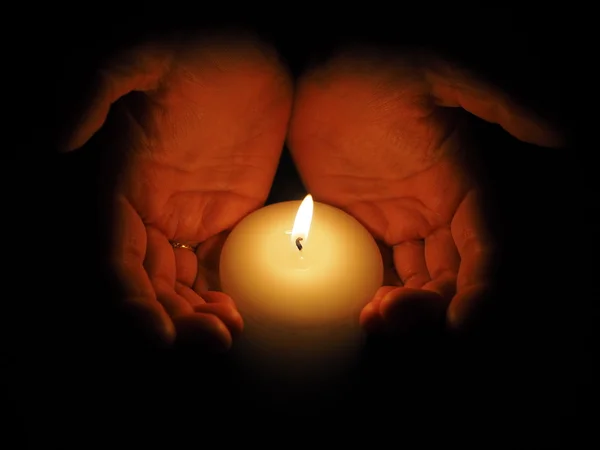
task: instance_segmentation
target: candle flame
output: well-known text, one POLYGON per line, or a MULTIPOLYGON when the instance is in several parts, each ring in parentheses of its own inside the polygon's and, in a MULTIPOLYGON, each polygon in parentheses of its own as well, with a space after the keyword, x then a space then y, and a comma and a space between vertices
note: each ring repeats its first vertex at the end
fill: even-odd
POLYGON ((296 239, 301 238, 304 244, 307 240, 311 224, 313 212, 313 202, 312 197, 310 194, 305 197, 300 206, 297 213, 292 230, 291 237, 292 242, 296 242, 296 239))

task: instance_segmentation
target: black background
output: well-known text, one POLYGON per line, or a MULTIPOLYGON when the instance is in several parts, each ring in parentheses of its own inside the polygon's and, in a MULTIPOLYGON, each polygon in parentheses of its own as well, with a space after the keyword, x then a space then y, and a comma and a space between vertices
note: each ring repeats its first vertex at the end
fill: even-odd
MULTIPOLYGON (((595 398, 593 394, 591 333, 594 322, 592 303, 598 296, 596 273, 597 226, 591 221, 597 208, 594 130, 596 78, 586 10, 571 14, 566 9, 489 7, 411 6, 361 7, 296 4, 208 10, 205 5, 167 5, 157 8, 147 5, 125 12, 122 6, 97 5, 13 15, 13 33, 5 38, 4 78, 6 103, 2 175, 4 241, 3 302, 5 417, 7 448, 90 448, 102 442, 111 446, 157 444, 172 448, 182 444, 197 447, 234 444, 291 446, 305 439, 310 446, 321 442, 422 447, 429 445, 522 448, 578 448, 594 439, 595 398), (92 145, 68 156, 56 154, 55 145, 100 60, 133 41, 175 30, 226 26, 250 26, 276 45, 297 77, 307 65, 326 59, 339 44, 354 42, 398 46, 424 45, 473 68, 567 130, 570 140, 568 149, 543 149, 516 141, 498 127, 473 119, 473 132, 482 145, 483 172, 491 189, 492 223, 504 249, 494 313, 482 332, 465 340, 433 335, 370 341, 361 367, 332 386, 307 386, 304 391, 267 389, 232 369, 227 356, 208 357, 189 350, 156 351, 143 346, 111 310, 111 292, 100 265, 106 239, 104 200, 109 182, 98 175, 98 150, 92 145)), ((286 149, 268 202, 302 198, 305 193, 286 149)))

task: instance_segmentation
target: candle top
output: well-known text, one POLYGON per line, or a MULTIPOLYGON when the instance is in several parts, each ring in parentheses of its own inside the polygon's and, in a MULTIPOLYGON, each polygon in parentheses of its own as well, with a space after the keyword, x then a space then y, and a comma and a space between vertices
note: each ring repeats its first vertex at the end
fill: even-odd
POLYGON ((225 278, 224 286, 248 320, 250 316, 277 317, 277 322, 286 328, 291 323, 306 325, 351 317, 357 320, 360 310, 373 295, 382 282, 383 267, 378 247, 370 233, 355 219, 341 210, 331 206, 313 201, 311 196, 307 196, 302 202, 296 201, 272 204, 254 212, 239 223, 229 236, 221 256, 221 276, 225 278))

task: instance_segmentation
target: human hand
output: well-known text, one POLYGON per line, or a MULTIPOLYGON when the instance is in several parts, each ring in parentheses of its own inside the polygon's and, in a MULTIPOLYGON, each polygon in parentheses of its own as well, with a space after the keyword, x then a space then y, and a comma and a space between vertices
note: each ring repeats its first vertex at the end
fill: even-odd
POLYGON ((122 54, 101 71, 94 93, 65 147, 67 152, 81 147, 102 127, 114 127, 109 144, 124 162, 110 169, 119 172, 115 195, 115 220, 111 264, 123 289, 124 301, 153 337, 164 343, 199 341, 216 350, 229 349, 233 337, 243 329, 243 323, 232 299, 218 290, 218 253, 226 231, 246 215, 261 206, 267 198, 283 146, 291 108, 292 86, 274 51, 253 38, 237 39, 222 36, 208 36, 198 40, 172 41, 141 45, 122 54), (182 243, 197 249, 174 248, 169 241, 182 243))
POLYGON ((342 208, 362 222, 377 239, 392 249, 396 280, 386 282, 361 312, 360 322, 369 331, 408 331, 445 323, 451 330, 464 330, 474 323, 491 284, 495 247, 482 213, 481 189, 467 165, 468 134, 457 108, 461 108, 484 120, 501 125, 506 131, 522 141, 554 148, 562 144, 561 136, 534 114, 519 106, 503 93, 448 63, 425 55, 407 55, 404 59, 346 53, 340 55, 305 75, 297 85, 288 139, 292 155, 305 186, 315 199, 342 208))

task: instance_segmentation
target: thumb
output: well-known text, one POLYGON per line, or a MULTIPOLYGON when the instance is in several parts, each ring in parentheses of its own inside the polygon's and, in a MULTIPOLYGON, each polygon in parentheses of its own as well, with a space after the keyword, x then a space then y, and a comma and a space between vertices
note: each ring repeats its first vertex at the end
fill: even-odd
POLYGON ((76 124, 68 133, 59 148, 63 152, 69 152, 81 147, 102 127, 108 115, 112 104, 129 93, 135 91, 147 91, 157 88, 163 76, 168 70, 172 62, 172 56, 165 50, 165 46, 153 44, 146 44, 128 49, 111 60, 98 70, 90 90, 91 94, 79 112, 76 124))
POLYGON ((449 63, 430 57, 425 64, 425 72, 435 101, 439 106, 454 107, 460 107, 483 120, 500 125, 503 129, 521 141, 545 147, 558 148, 565 145, 565 138, 562 133, 532 111, 518 104, 504 92, 463 69, 458 68, 449 63))

